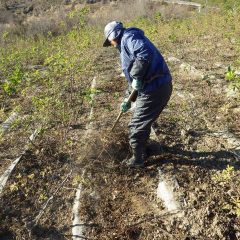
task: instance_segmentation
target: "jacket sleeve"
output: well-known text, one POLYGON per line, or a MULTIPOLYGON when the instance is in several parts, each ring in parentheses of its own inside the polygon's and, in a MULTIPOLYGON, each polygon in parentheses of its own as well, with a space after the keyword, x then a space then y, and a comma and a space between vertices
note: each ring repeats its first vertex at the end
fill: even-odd
POLYGON ((130 76, 134 79, 142 81, 144 81, 144 78, 146 74, 149 64, 149 62, 145 60, 140 60, 136 59, 133 63, 132 67, 130 71, 130 76))
POLYGON ((151 56, 152 56, 151 50, 143 36, 141 39, 140 37, 138 38, 130 37, 127 42, 127 46, 130 53, 133 57, 134 60, 133 61, 132 66, 130 70, 130 76, 134 79, 138 80, 143 81, 146 74, 151 60, 151 56))

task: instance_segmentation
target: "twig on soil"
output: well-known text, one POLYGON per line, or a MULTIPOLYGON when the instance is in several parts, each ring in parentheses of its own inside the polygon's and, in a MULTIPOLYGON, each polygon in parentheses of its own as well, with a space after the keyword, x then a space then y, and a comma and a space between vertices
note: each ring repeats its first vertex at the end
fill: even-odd
POLYGON ((68 180, 69 176, 71 176, 71 175, 73 171, 72 169, 69 174, 66 177, 55 191, 49 199, 48 197, 48 199, 43 206, 41 210, 34 220, 31 222, 35 224, 32 225, 36 225, 39 221, 41 217, 42 217, 45 212, 45 210, 47 207, 49 203, 59 191, 65 182, 68 180))
MULTIPOLYGON (((198 238, 196 239, 203 240, 212 240, 212 238, 208 237, 203 235, 203 236, 200 237, 202 238, 198 238)), ((185 236, 181 239, 191 239, 191 235, 190 237, 189 234, 188 234, 184 235, 185 236)))
POLYGON ((176 234, 172 234, 162 228, 158 226, 158 229, 170 237, 170 239, 178 239, 180 238, 176 236, 179 236, 176 234))
POLYGON ((139 221, 128 226, 130 227, 134 227, 147 221, 148 221, 161 218, 162 220, 162 218, 171 216, 176 214, 181 211, 176 211, 178 212, 174 211, 176 212, 163 212, 163 213, 156 216, 150 215, 152 216, 147 216, 146 218, 139 221))
MULTIPOLYGON (((145 223, 143 222, 154 220, 160 218, 162 219, 164 217, 168 217, 168 216, 176 214, 176 212, 173 213, 169 212, 165 213, 167 212, 164 213, 157 216, 152 216, 154 215, 149 216, 144 219, 141 220, 136 223, 130 225, 127 227, 135 227, 140 224, 145 223)), ((165 230, 159 226, 158 225, 158 229, 163 232, 170 237, 168 238, 171 239, 180 239, 176 237, 179 235, 175 234, 172 234, 170 233, 166 230, 165 230)))
POLYGON ((36 149, 40 148, 34 143, 34 141, 37 136, 41 131, 42 127, 40 127, 36 129, 33 133, 28 139, 27 145, 25 147, 25 152, 28 148, 29 150, 29 144, 30 144, 36 148, 36 149))
POLYGON ((39 146, 36 145, 31 138, 27 139, 29 140, 29 142, 35 149, 39 149, 39 146))
POLYGON ((228 150, 231 154, 233 154, 236 160, 240 160, 240 155, 235 152, 236 151, 228 150))
POLYGON ((74 188, 64 187, 63 185, 63 189, 70 190, 77 190, 79 188, 74 188))

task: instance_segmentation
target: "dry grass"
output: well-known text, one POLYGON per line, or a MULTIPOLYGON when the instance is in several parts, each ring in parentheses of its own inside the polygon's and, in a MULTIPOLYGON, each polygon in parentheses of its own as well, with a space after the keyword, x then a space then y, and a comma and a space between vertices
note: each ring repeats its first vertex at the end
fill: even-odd
POLYGON ((43 15, 39 17, 35 17, 33 16, 27 19, 23 24, 23 26, 25 30, 26 35, 30 36, 43 35, 45 36, 51 32, 52 35, 57 35, 64 32, 66 23, 66 14, 61 10, 60 9, 57 13, 53 13, 50 17, 48 14, 43 15))
POLYGON ((114 19, 123 21, 127 21, 135 19, 138 17, 153 17, 157 15, 155 14, 160 15, 163 19, 176 18, 181 18, 190 16, 192 13, 192 9, 188 8, 190 7, 175 5, 167 5, 162 3, 162 1, 138 0, 129 0, 131 1, 116 2, 112 2, 108 5, 103 5, 99 4, 92 8, 93 14, 89 18, 89 23, 96 25, 103 25, 110 21, 114 20, 114 19))
MULTIPOLYGON (((42 3, 34 9, 39 13, 27 17, 22 15, 17 15, 3 9, 1 10, 0 23, 0 35, 6 32, 10 33, 11 35, 40 36, 49 36, 47 35, 55 36, 67 32, 79 23, 79 19, 78 16, 69 18, 68 13, 72 11, 81 11, 84 5, 78 4, 74 4, 66 6, 64 5, 55 6, 45 11, 42 3)), ((137 0, 129 0, 131 1, 110 2, 110 4, 105 4, 102 2, 87 5, 91 11, 88 15, 88 23, 92 25, 104 26, 108 22, 114 20, 127 21, 135 19, 139 17, 151 17, 160 16, 164 19, 175 18, 181 18, 190 16, 193 12, 188 7, 173 5, 166 5, 161 2, 163 1, 137 0)))
POLYGON ((60 8, 57 10, 52 12, 50 11, 40 15, 41 16, 29 16, 24 20, 16 19, 12 17, 10 22, 10 16, 5 18, 1 22, 1 17, 0 20, 0 31, 0 36, 5 32, 11 33, 9 34, 14 35, 23 35, 32 37, 39 36, 46 36, 50 34, 54 36, 67 32, 77 25, 79 21, 78 17, 68 18, 69 9, 60 8))
POLYGON ((0 23, 4 24, 13 22, 14 20, 14 15, 10 12, 4 9, 1 9, 0 7, 0 23))
POLYGON ((99 5, 99 6, 90 17, 89 19, 90 23, 95 24, 100 24, 102 25, 109 21, 113 20, 114 19, 120 19, 121 21, 130 20, 139 16, 143 16, 147 14, 147 5, 148 1, 136 0, 137 1, 119 2, 121 3, 113 2, 108 5, 99 5))

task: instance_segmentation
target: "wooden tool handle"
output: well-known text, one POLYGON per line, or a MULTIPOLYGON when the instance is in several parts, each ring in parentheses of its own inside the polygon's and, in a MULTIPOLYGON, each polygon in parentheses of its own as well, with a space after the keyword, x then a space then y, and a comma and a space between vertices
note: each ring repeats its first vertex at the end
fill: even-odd
MULTIPOLYGON (((137 94, 137 90, 133 90, 127 100, 127 103, 129 103, 133 100, 132 99, 136 98, 137 94)), ((112 132, 119 121, 123 113, 121 110, 112 128, 111 129, 112 132)))
POLYGON ((137 96, 138 91, 137 90, 133 90, 129 96, 127 102, 129 103, 135 101, 137 96))

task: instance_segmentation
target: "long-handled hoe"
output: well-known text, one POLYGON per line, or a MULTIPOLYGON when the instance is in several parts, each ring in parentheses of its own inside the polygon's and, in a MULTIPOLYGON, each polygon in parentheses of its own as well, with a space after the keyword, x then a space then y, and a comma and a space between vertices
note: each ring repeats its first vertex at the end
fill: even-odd
MULTIPOLYGON (((129 103, 133 101, 135 101, 135 100, 137 96, 137 90, 133 90, 127 100, 127 103, 129 103)), ((121 110, 112 128, 111 127, 111 131, 113 131, 119 121, 122 116, 123 112, 121 110)))

